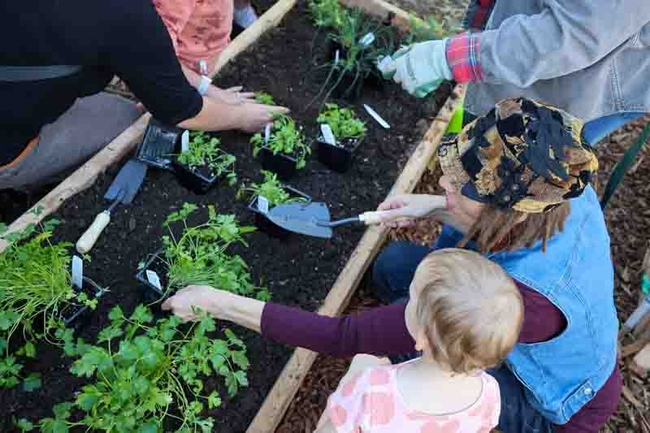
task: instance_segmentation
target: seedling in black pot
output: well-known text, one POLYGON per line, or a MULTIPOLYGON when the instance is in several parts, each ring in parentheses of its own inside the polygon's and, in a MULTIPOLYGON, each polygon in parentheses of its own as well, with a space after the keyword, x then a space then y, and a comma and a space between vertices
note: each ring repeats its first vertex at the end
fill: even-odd
POLYGON ((189 141, 185 150, 181 143, 180 154, 173 158, 173 167, 177 178, 182 185, 197 194, 205 194, 221 180, 226 180, 229 185, 234 185, 237 181, 234 166, 236 158, 219 147, 220 143, 219 138, 211 137, 205 132, 194 131, 189 133, 189 141))
POLYGON ((318 116, 317 121, 321 126, 321 134, 319 134, 317 139, 318 145, 318 157, 319 161, 331 169, 342 173, 347 171, 351 166, 356 155, 357 150, 362 142, 366 132, 366 127, 364 122, 357 118, 356 114, 350 108, 340 108, 335 104, 326 104, 326 109, 318 116))
POLYGON ((170 233, 162 238, 163 249, 149 257, 147 261, 139 266, 136 278, 141 284, 144 299, 151 303, 157 303, 188 285, 207 285, 241 295, 254 297, 266 301, 269 297, 267 289, 253 284, 245 261, 239 256, 228 252, 228 246, 237 243, 247 246, 243 236, 247 233, 254 231, 254 227, 239 225, 233 215, 220 215, 212 206, 208 207, 208 220, 204 223, 194 226, 188 225, 188 217, 197 209, 196 205, 185 203, 182 209, 169 215, 164 225, 170 233))
POLYGON ((238 194, 252 197, 248 205, 248 210, 254 215, 256 227, 270 236, 280 239, 286 239, 291 232, 273 223, 267 216, 269 211, 274 207, 280 204, 297 203, 307 203, 311 202, 311 197, 289 186, 284 185, 280 182, 275 174, 267 171, 262 171, 264 178, 264 182, 258 184, 254 183, 249 187, 243 187, 238 194))
POLYGON ((311 153, 311 149, 305 140, 301 127, 298 127, 293 119, 285 115, 280 115, 275 120, 272 125, 268 126, 264 132, 255 134, 251 139, 251 143, 253 146, 253 155, 261 158, 262 166, 265 170, 274 171, 282 180, 287 180, 291 178, 295 175, 296 171, 305 167, 307 158, 311 153))
POLYGON ((180 143, 184 130, 180 128, 172 126, 167 126, 152 118, 146 128, 142 143, 138 147, 136 153, 136 158, 149 165, 162 169, 171 169, 173 156, 180 143))

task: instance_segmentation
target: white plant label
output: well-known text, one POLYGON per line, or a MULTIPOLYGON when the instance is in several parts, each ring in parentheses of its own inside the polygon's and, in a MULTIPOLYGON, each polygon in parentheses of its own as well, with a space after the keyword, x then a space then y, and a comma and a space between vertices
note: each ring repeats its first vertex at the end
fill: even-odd
POLYGON ((338 65, 340 57, 340 53, 338 49, 337 49, 335 53, 335 56, 334 65, 338 65))
POLYGON ((329 124, 321 124, 320 127, 323 138, 325 142, 331 145, 336 145, 336 140, 332 130, 329 124))
POLYGON ((155 271, 150 270, 146 269, 146 275, 148 282, 158 289, 162 291, 162 288, 159 276, 158 275, 155 271))
POLYGON ((81 289, 83 286, 83 261, 79 256, 74 255, 72 259, 71 272, 72 281, 73 285, 81 289))
POLYGON ((375 36, 373 32, 369 32, 359 40, 360 45, 364 47, 364 48, 370 46, 375 40, 375 36))
POLYGON ((257 205, 258 210, 262 213, 266 215, 269 211, 269 202, 267 198, 263 196, 258 196, 257 205))
POLYGON ((188 132, 187 130, 182 133, 181 138, 181 149, 182 153, 189 151, 189 130, 188 132))
POLYGON ((392 62, 392 60, 391 56, 385 56, 378 62, 377 67, 379 71, 383 72, 387 70, 389 66, 392 62))
POLYGON ((270 139, 271 130, 272 126, 272 123, 268 123, 265 127, 264 142, 267 146, 270 139))

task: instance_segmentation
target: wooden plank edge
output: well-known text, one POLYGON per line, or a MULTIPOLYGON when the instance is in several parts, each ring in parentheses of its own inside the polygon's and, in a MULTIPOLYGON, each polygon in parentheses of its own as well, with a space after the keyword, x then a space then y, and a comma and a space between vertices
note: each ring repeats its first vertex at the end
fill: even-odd
POLYGON ((423 22, 419 17, 383 0, 339 0, 341 3, 350 8, 357 8, 362 10, 368 14, 376 17, 383 21, 390 20, 392 25, 398 27, 400 30, 405 31, 409 29, 414 19, 417 22, 423 22))
MULTIPOLYGON (((48 216, 57 211, 65 201, 88 188, 94 183, 101 173, 105 172, 109 167, 121 161, 140 141, 151 117, 150 113, 145 113, 110 143, 64 180, 26 212, 10 224, 5 235, 22 231, 31 224, 38 224, 48 216)), ((295 4, 297 0, 280 0, 253 24, 239 35, 224 49, 214 70, 212 76, 216 75, 222 68, 259 39, 267 30, 275 26, 295 4)), ((7 240, 0 237, 0 254, 11 244, 7 240)))
MULTIPOLYGON (((247 433, 269 433, 275 431, 315 360, 319 354, 299 347, 294 352, 266 398, 256 416, 248 428, 247 433)), ((319 314, 332 316, 341 314, 347 306, 351 297, 388 234, 388 228, 380 225, 367 229, 326 298, 323 305, 319 310, 319 314)), ((459 85, 454 89, 411 156, 388 195, 392 195, 412 192, 426 169, 431 159, 436 157, 437 148, 458 105, 463 99, 465 87, 459 85)))
POLYGON ((650 369, 650 343, 648 343, 642 350, 637 353, 633 359, 631 367, 640 377, 645 377, 650 369))

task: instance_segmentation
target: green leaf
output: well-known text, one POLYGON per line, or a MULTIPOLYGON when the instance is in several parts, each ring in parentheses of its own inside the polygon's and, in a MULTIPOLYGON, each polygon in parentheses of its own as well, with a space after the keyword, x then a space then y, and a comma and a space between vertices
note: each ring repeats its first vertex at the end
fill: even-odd
POLYGON ((213 391, 208 397, 208 405, 209 409, 212 409, 220 407, 222 403, 222 401, 219 395, 216 391, 213 391))
POLYGON ((15 323, 20 319, 20 315, 14 311, 0 311, 0 330, 6 331, 13 327, 15 323))
POLYGON ((117 306, 112 309, 111 310, 108 317, 111 322, 116 321, 121 321, 125 319, 125 316, 120 306, 117 306))
POLYGON ((249 362, 246 356, 245 352, 239 351, 235 352, 231 352, 231 357, 234 363, 243 370, 247 370, 249 366, 249 362))
POLYGON ((159 429, 158 430, 158 426, 155 422, 151 421, 153 422, 149 422, 141 427, 138 431, 138 433, 158 433, 159 429))
POLYGON ((135 310, 133 314, 131 315, 130 320, 136 323, 141 324, 149 323, 153 321, 153 317, 149 309, 143 305, 138 305, 135 310))
POLYGON ((233 374, 235 378, 239 384, 239 385, 244 387, 248 386, 248 380, 245 372, 243 371, 239 371, 233 374))
POLYGON ((0 352, 4 352, 7 348, 7 340, 4 338, 0 338, 0 352))
POLYGON ((27 342, 24 346, 25 354, 26 356, 31 358, 35 358, 36 354, 36 349, 35 345, 31 342, 27 342))
POLYGON ((33 423, 28 420, 24 418, 20 418, 15 424, 17 428, 24 432, 28 432, 34 430, 35 427, 33 423))
POLYGON ((91 377, 97 368, 101 371, 103 371, 113 366, 113 362, 107 351, 99 347, 93 346, 81 358, 75 362, 70 370, 72 373, 78 376, 82 376, 91 377))
POLYGON ((72 403, 66 402, 65 403, 61 403, 54 406, 53 409, 54 414, 57 419, 67 419, 70 417, 71 413, 70 411, 72 407, 72 403))
POLYGON ((23 382, 23 390, 27 392, 31 392, 40 388, 41 386, 41 382, 40 375, 37 373, 31 373, 23 382))
POLYGON ((140 352, 135 344, 129 341, 121 341, 119 346, 119 350, 117 354, 119 356, 123 359, 127 361, 137 361, 140 357, 140 352))
POLYGON ((76 404, 82 409, 87 412, 90 412, 95 405, 100 399, 102 395, 98 389, 91 385, 82 388, 83 392, 78 395, 76 400, 76 404))
POLYGON ((98 338, 98 342, 107 342, 120 337, 124 334, 121 328, 117 326, 110 326, 105 328, 99 333, 98 338))

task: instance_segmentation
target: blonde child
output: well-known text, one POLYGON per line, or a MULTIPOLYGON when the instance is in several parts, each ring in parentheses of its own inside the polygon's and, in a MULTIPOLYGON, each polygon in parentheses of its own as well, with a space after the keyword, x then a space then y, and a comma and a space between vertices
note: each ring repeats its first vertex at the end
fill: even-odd
POLYGON ((336 391, 330 396, 323 420, 315 433, 380 433, 489 432, 497 425, 500 411, 500 396, 498 383, 484 371, 501 363, 518 340, 523 317, 523 305, 519 290, 511 279, 501 267, 475 252, 458 249, 444 249, 430 253, 419 265, 410 288, 410 299, 405 311, 407 328, 415 341, 415 350, 422 353, 421 357, 398 365, 382 365, 380 359, 366 355, 358 355, 336 391))

